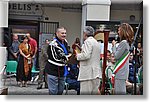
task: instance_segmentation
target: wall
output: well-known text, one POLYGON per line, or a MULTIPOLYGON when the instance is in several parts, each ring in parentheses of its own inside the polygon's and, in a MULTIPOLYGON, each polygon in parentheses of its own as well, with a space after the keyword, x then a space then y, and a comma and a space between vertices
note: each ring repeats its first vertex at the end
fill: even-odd
POLYGON ((62 12, 62 9, 61 8, 53 7, 46 7, 44 8, 45 14, 45 16, 49 17, 49 20, 47 21, 58 22, 59 22, 59 26, 63 26, 66 27, 67 31, 67 39, 69 43, 69 45, 72 45, 74 42, 76 37, 79 37, 80 39, 81 27, 81 17, 82 13, 78 12, 62 12))
POLYGON ((8 2, 6 1, 2 1, 0 0, 0 27, 8 27, 8 2))
POLYGON ((111 15, 110 16, 111 20, 115 20, 128 21, 130 20, 130 15, 135 15, 135 21, 139 21, 140 19, 140 15, 141 17, 140 11, 136 10, 111 10, 111 14, 110 12, 111 15))
MULTIPOLYGON (((61 8, 53 7, 45 7, 44 9, 45 13, 46 14, 44 15, 49 17, 49 20, 47 21, 59 22, 60 26, 63 26, 67 28, 67 39, 70 45, 72 45, 75 40, 76 37, 81 37, 80 32, 81 34, 81 19, 82 13, 78 12, 62 12, 62 9, 61 8)), ((110 10, 110 20, 125 21, 129 21, 130 14, 131 15, 135 15, 135 22, 136 20, 138 24, 141 14, 140 16, 140 11, 136 10, 110 10)))
MULTIPOLYGON (((81 35, 82 13, 80 12, 65 12, 61 10, 63 9, 56 7, 45 7, 43 8, 44 12, 44 16, 46 17, 49 17, 49 20, 45 20, 48 21, 55 22, 59 22, 60 26, 63 26, 67 28, 67 39, 70 45, 72 45, 75 40, 76 37, 80 37, 79 38, 81 37, 80 33, 81 35)), ((138 22, 139 21, 141 14, 140 16, 140 11, 136 10, 110 10, 110 20, 115 20, 120 21, 118 20, 125 21, 129 21, 130 14, 131 15, 135 15, 136 19, 134 19, 138 22)), ((27 17, 25 17, 25 19, 29 19, 31 17, 29 16, 27 17)), ((21 16, 19 16, 18 19, 24 18, 21 16)), ((17 20, 17 17, 16 18, 17 20)), ((33 17, 32 18, 33 20, 33 17)))

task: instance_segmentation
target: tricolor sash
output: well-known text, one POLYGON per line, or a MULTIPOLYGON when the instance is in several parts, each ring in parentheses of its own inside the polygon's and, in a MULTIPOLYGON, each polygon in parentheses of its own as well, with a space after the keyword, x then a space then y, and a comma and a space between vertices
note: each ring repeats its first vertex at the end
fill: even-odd
POLYGON ((126 52, 118 61, 115 65, 114 69, 113 69, 112 82, 114 82, 115 74, 124 66, 128 59, 130 54, 130 52, 126 52))
POLYGON ((113 74, 116 74, 124 65, 127 61, 129 57, 130 53, 128 52, 124 54, 118 61, 115 66, 113 70, 113 74))

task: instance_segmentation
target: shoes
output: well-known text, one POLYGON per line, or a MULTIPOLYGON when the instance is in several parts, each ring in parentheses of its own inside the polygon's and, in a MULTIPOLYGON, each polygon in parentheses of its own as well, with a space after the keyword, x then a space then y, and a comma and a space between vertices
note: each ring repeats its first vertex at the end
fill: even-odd
POLYGON ((22 82, 17 82, 17 86, 22 87, 22 82))
POLYGON ((42 86, 44 85, 40 84, 39 84, 37 88, 38 89, 42 89, 42 86))
POLYGON ((39 75, 37 75, 34 80, 35 81, 37 81, 39 79, 39 75))
POLYGON ((22 87, 23 87, 23 83, 21 82, 19 86, 22 87))
POLYGON ((32 83, 38 80, 39 79, 39 75, 35 76, 34 75, 31 79, 31 81, 32 83))
POLYGON ((28 82, 24 81, 22 83, 21 81, 21 86, 19 87, 27 87, 27 83, 28 82))
POLYGON ((24 87, 24 82, 21 82, 17 85, 19 85, 19 87, 24 87))
POLYGON ((48 86, 45 82, 45 88, 48 88, 48 86))
POLYGON ((27 82, 25 82, 24 85, 24 87, 27 87, 27 82))
POLYGON ((34 81, 34 77, 32 77, 31 80, 32 84, 34 81))
POLYGON ((23 82, 19 82, 16 84, 20 86, 18 87, 27 87, 27 82, 25 81, 21 81, 23 82))

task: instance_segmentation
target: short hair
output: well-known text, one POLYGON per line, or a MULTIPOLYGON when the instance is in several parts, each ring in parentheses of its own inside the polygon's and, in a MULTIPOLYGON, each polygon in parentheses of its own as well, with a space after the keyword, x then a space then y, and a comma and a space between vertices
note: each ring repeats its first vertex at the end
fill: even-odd
POLYGON ((28 39, 29 38, 25 35, 21 37, 21 41, 22 43, 24 39, 28 39))
POLYGON ((49 39, 45 39, 45 43, 47 40, 50 41, 49 39))
POLYGON ((83 32, 84 32, 88 35, 86 36, 94 36, 94 32, 95 32, 93 27, 89 26, 85 26, 83 32))
POLYGON ((66 29, 65 27, 60 27, 58 28, 57 28, 56 32, 59 32, 60 28, 61 29, 67 30, 66 29))

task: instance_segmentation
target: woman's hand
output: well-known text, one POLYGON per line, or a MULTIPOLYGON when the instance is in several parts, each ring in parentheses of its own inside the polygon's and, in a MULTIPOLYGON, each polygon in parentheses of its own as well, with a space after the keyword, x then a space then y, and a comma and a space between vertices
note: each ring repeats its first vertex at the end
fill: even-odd
POLYGON ((30 53, 29 55, 25 56, 26 60, 27 59, 30 57, 30 53))

